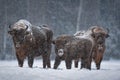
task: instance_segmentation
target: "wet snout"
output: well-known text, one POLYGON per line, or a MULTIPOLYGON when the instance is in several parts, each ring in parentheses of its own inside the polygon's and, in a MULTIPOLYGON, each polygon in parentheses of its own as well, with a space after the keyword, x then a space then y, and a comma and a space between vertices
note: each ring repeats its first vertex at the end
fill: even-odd
POLYGON ((64 52, 63 49, 59 49, 58 52, 58 54, 60 57, 63 56, 64 52))

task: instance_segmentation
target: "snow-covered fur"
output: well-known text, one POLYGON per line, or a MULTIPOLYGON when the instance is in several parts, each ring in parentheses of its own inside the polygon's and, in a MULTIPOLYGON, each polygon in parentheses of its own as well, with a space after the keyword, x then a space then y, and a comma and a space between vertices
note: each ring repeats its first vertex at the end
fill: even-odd
POLYGON ((91 37, 92 33, 92 32, 89 28, 86 32, 85 30, 76 32, 74 35, 76 38, 82 38, 87 39, 91 41, 94 47, 94 41, 92 35, 91 37))
POLYGON ((28 25, 28 27, 27 31, 31 31, 31 29, 30 29, 32 25, 30 22, 24 19, 21 19, 14 24, 12 25, 14 26, 13 29, 18 29, 16 30, 25 29, 27 28, 28 25), (19 27, 18 28, 18 26, 19 26, 19 27))
POLYGON ((21 67, 23 67, 24 60, 27 56, 28 58, 28 66, 30 67, 34 66, 33 65, 34 58, 41 55, 43 58, 43 68, 49 67, 48 68, 52 67, 51 66, 50 63, 50 59, 51 49, 52 45, 51 45, 53 33, 51 29, 48 29, 43 27, 41 28, 38 26, 31 25, 31 23, 29 21, 25 20, 20 20, 14 23, 14 24, 9 26, 10 30, 8 32, 12 37, 16 53, 16 56, 18 61, 18 65, 21 67))
POLYGON ((91 40, 93 44, 92 51, 93 60, 95 61, 97 69, 100 69, 100 65, 102 60, 105 49, 105 40, 108 36, 109 38, 109 29, 107 29, 109 28, 105 29, 102 27, 97 26, 93 26, 89 28, 84 34, 82 32, 83 35, 78 35, 81 34, 81 32, 80 30, 78 34, 78 32, 74 34, 76 35, 73 35, 77 38, 85 38, 91 40))

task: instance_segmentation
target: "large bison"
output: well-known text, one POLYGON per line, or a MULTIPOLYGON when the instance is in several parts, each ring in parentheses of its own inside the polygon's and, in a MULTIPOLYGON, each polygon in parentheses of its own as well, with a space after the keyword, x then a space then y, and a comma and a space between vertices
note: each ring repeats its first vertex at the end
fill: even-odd
POLYGON ((33 26, 29 21, 25 20, 19 20, 19 21, 8 27, 11 29, 7 32, 12 36, 14 44, 14 45, 16 52, 16 56, 18 61, 18 65, 21 67, 23 67, 24 60, 27 56, 28 58, 28 63, 29 67, 32 67, 33 66, 34 58, 35 57, 42 55, 43 61, 43 68, 46 68, 46 65, 49 69, 51 66, 50 61, 51 45, 53 33, 49 28, 45 26, 46 27, 42 26, 42 27, 37 26, 33 26))
POLYGON ((66 61, 66 67, 67 69, 71 69, 72 60, 76 60, 81 59, 81 70, 82 68, 91 69, 91 64, 92 50, 92 46, 93 48, 92 42, 88 39, 82 38, 78 38, 80 39, 73 40, 67 43, 66 44, 64 50, 65 55, 66 53, 65 63, 66 61))
POLYGON ((95 26, 91 28, 91 29, 93 33, 92 37, 93 35, 93 39, 95 43, 95 45, 93 49, 93 59, 95 62, 97 70, 98 69, 100 69, 100 65, 103 58, 104 53, 106 48, 105 43, 106 38, 110 37, 109 36, 109 30, 107 29, 102 28, 102 27, 95 26))
POLYGON ((74 34, 76 35, 73 36, 82 37, 84 36, 85 38, 86 33, 91 36, 91 39, 93 43, 92 56, 92 57, 96 64, 97 69, 100 69, 100 65, 102 60, 105 49, 105 40, 108 36, 109 38, 109 30, 107 29, 105 30, 104 28, 96 26, 94 26, 89 29, 87 30, 89 31, 84 32, 86 31, 82 32, 84 31, 80 31, 74 34))
POLYGON ((69 69, 71 69, 72 60, 75 60, 75 67, 78 67, 78 60, 81 59, 81 68, 84 68, 91 69, 91 59, 90 61, 91 57, 90 59, 91 55, 92 47, 93 46, 91 40, 89 39, 84 38, 83 40, 83 38, 79 39, 81 38, 77 38, 74 36, 63 35, 59 36, 59 37, 55 39, 53 43, 55 44, 55 50, 56 56, 54 65, 54 69, 56 69, 59 65, 61 61, 61 60, 65 60, 66 64, 66 68, 69 69))

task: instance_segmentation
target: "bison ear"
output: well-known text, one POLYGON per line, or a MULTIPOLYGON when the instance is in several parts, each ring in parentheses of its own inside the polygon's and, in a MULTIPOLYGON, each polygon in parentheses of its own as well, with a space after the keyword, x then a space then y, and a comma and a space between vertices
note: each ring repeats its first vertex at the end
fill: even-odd
POLYGON ((55 44, 57 42, 54 40, 52 40, 52 43, 55 44))
POLYGON ((8 34, 13 35, 14 34, 13 31, 8 31, 8 34))

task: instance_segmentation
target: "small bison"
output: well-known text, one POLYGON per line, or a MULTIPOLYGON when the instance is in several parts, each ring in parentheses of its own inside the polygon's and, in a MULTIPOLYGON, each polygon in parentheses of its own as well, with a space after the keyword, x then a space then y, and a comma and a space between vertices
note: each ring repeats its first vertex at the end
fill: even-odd
POLYGON ((53 44, 55 45, 55 49, 56 57, 55 58, 54 69, 58 69, 57 68, 59 65, 61 61, 61 60, 65 60, 65 56, 66 56, 64 53, 64 48, 66 43, 75 38, 73 37, 75 36, 67 35, 62 35, 53 40, 53 44))
POLYGON ((51 67, 50 62, 50 60, 51 46, 53 33, 52 30, 51 30, 47 27, 42 26, 42 27, 37 26, 33 26, 29 21, 25 20, 19 20, 19 21, 8 27, 11 29, 7 32, 12 36, 14 44, 14 45, 16 52, 16 56, 18 61, 18 65, 21 67, 23 67, 24 60, 27 56, 28 58, 28 63, 29 67, 32 67, 33 66, 34 58, 35 57, 42 55, 43 59, 43 68, 46 68, 46 65, 49 69, 51 67))
POLYGON ((80 58, 81 60, 81 68, 84 68, 91 69, 91 60, 90 60, 92 48, 91 49, 92 45, 92 42, 88 39, 81 39, 83 38, 79 39, 74 36, 62 35, 58 37, 53 41, 53 42, 55 46, 55 50, 56 56, 54 65, 54 69, 58 69, 57 68, 59 65, 61 61, 61 60, 65 60, 66 64, 66 68, 69 69, 71 69, 72 60, 75 60, 75 67, 78 67, 78 62, 80 58))

